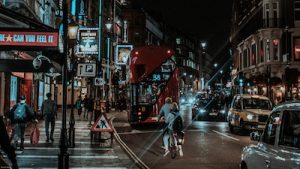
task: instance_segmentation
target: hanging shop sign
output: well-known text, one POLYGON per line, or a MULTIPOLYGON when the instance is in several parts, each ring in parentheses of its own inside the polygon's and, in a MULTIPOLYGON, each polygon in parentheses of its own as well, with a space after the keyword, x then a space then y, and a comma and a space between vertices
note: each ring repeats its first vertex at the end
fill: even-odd
POLYGON ((75 54, 98 54, 98 28, 79 28, 79 32, 78 37, 79 44, 77 46, 77 53, 75 54))
POLYGON ((58 32, 31 32, 13 31, 0 31, 0 46, 12 46, 17 48, 20 47, 58 47, 58 32))
POLYGON ((131 51, 133 47, 133 45, 117 45, 116 47, 116 51, 115 56, 116 64, 120 65, 124 65, 127 64, 130 54, 131 51))

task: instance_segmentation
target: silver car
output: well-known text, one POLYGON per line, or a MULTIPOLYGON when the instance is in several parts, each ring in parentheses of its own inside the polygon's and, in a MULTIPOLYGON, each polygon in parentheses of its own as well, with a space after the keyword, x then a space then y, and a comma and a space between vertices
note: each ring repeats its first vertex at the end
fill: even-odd
POLYGON ((253 145, 247 146, 243 149, 241 160, 241 169, 299 169, 300 167, 300 101, 296 102, 284 103, 274 108, 272 112, 268 118, 264 131, 261 135, 257 132, 250 133, 250 136, 252 140, 258 141, 257 145, 253 145))

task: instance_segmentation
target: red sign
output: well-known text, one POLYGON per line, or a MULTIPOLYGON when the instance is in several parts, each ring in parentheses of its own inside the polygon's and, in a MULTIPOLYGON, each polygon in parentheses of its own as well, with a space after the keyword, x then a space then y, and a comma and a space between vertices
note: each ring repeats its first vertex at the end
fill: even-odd
POLYGON ((111 124, 107 118, 105 114, 106 113, 102 113, 99 117, 94 123, 91 128, 92 131, 97 132, 113 132, 113 128, 111 124))
POLYGON ((19 32, 9 31, 0 31, 0 46, 25 46, 44 47, 58 47, 58 32, 23 32, 17 31, 19 32))

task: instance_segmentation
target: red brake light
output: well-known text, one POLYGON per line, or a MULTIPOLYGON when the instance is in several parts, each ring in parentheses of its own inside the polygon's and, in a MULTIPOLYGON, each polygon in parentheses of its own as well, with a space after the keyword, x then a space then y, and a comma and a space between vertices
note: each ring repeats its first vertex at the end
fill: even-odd
POLYGON ((171 50, 167 50, 167 54, 171 54, 171 50))
POLYGON ((135 55, 138 55, 140 53, 137 51, 135 51, 135 55))

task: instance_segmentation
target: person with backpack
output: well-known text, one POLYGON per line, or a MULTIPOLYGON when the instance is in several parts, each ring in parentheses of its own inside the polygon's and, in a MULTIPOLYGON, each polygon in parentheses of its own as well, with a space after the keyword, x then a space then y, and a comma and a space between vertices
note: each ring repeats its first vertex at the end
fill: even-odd
POLYGON ((55 121, 55 116, 57 109, 56 103, 52 100, 51 99, 52 94, 51 93, 47 93, 46 96, 47 96, 47 100, 46 100, 42 103, 41 110, 44 115, 45 123, 46 141, 48 144, 49 140, 49 123, 51 123, 51 126, 50 139, 53 143, 54 142, 53 133, 54 135, 55 121))
MULTIPOLYGON (((5 153, 11 162, 11 168, 13 169, 17 169, 19 168, 17 163, 15 151, 14 147, 13 146, 12 147, 10 143, 8 134, 6 130, 6 127, 3 120, 3 116, 0 116, 0 146, 1 148, 5 153)), ((1 153, 0 151, 0 155, 1 157, 1 153)), ((1 169, 1 165, 0 167, 1 169)))
POLYGON ((81 120, 82 108, 83 102, 80 95, 79 97, 78 95, 78 98, 75 103, 75 106, 77 110, 79 118, 79 120, 81 120))
MULTIPOLYGON (((171 110, 169 114, 165 117, 165 121, 168 125, 167 124, 166 132, 163 136, 163 140, 165 149, 164 157, 165 156, 170 152, 169 149, 169 139, 171 136, 172 138, 174 133, 179 134, 177 133, 182 133, 183 127, 183 121, 181 116, 179 112, 178 104, 175 102, 173 102, 171 106, 171 110)), ((180 156, 183 156, 182 147, 180 144, 178 147, 180 156)), ((175 145, 177 145, 177 141, 175 138, 175 145)))
POLYGON ((14 126, 13 129, 12 135, 11 144, 13 144, 16 149, 18 145, 18 140, 21 139, 20 148, 21 151, 25 150, 24 149, 24 137, 26 126, 28 121, 34 120, 37 123, 34 113, 31 107, 26 104, 26 98, 25 96, 21 96, 20 98, 20 102, 13 106, 13 107, 10 111, 9 115, 9 119, 10 119, 13 126, 14 126))

